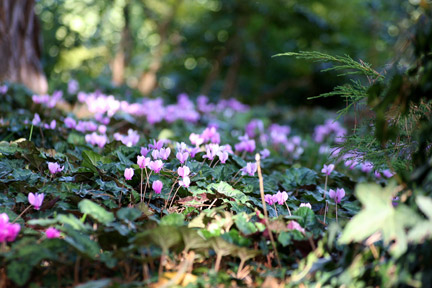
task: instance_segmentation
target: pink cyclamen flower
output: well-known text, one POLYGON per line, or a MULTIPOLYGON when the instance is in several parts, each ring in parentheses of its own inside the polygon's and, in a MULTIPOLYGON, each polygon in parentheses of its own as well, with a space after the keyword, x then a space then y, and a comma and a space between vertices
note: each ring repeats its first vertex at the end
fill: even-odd
POLYGON ((162 168, 164 165, 164 164, 161 160, 157 160, 155 161, 150 161, 149 166, 149 167, 153 172, 158 173, 159 173, 162 168))
POLYGON ((228 156, 228 152, 224 151, 220 151, 219 153, 218 151, 218 156, 221 163, 224 164, 225 164, 227 160, 229 155, 228 156))
POLYGON ((288 199, 288 195, 287 192, 283 191, 283 192, 278 191, 277 194, 273 195, 273 201, 278 203, 279 205, 283 205, 286 201, 288 199))
POLYGON ((182 164, 184 164, 187 160, 189 156, 189 153, 187 152, 177 152, 176 157, 180 162, 182 164))
POLYGON ((132 168, 126 168, 124 172, 124 176, 126 180, 131 180, 134 175, 134 169, 132 168))
POLYGON ((200 146, 203 142, 204 144, 204 139, 199 134, 191 133, 191 136, 190 134, 189 139, 193 145, 200 146))
POLYGON ((187 176, 186 176, 182 178, 183 179, 179 181, 179 185, 184 187, 187 188, 189 187, 191 182, 189 177, 187 176))
POLYGON ((29 193, 28 196, 28 200, 31 205, 35 207, 34 208, 35 210, 39 210, 41 206, 44 199, 44 193, 40 193, 32 194, 34 193, 29 193))
POLYGON ((264 150, 260 151, 261 158, 264 159, 268 157, 269 155, 270 157, 270 151, 267 149, 262 149, 264 150))
POLYGON ((150 162, 150 158, 149 157, 141 156, 139 156, 141 155, 137 156, 137 162, 138 166, 142 169, 148 166, 150 162))
POLYGON ((154 181, 152 185, 152 189, 154 190, 156 194, 160 194, 163 187, 163 183, 159 180, 155 180, 157 181, 154 181))
POLYGON ((65 166, 61 167, 57 162, 53 163, 54 162, 48 162, 48 167, 51 174, 55 174, 59 172, 63 171, 64 167, 65 166))
POLYGON ((1 213, 0 216, 0 243, 9 242, 10 242, 14 241, 18 234, 20 230, 20 224, 16 223, 9 223, 9 218, 7 214, 5 213, 1 213))
POLYGON ((295 230, 299 231, 304 234, 305 234, 305 229, 301 227, 301 225, 297 222, 293 220, 292 220, 288 223, 287 228, 290 230, 295 230))
POLYGON ((323 173, 327 175, 330 175, 334 169, 335 167, 335 165, 333 164, 325 165, 324 163, 324 166, 321 171, 323 173))
POLYGON ((55 238, 59 238, 60 236, 60 231, 56 229, 53 227, 49 227, 45 232, 46 238, 51 239, 55 238))
POLYGON ((300 207, 306 207, 310 209, 312 209, 312 207, 310 203, 302 203, 301 202, 300 207))
POLYGON ((335 191, 331 189, 329 190, 329 194, 330 198, 335 199, 333 200, 337 203, 336 204, 340 203, 342 198, 345 196, 345 192, 343 188, 337 188, 336 191, 335 191))
POLYGON ((180 177, 181 176, 183 178, 188 176, 190 174, 190 170, 188 166, 182 166, 184 167, 179 167, 177 171, 180 177))
POLYGON ((265 197, 265 202, 270 205, 273 205, 275 203, 275 199, 274 199, 273 195, 269 194, 266 194, 265 197))
POLYGON ((171 149, 169 148, 161 148, 159 151, 159 155, 163 160, 167 160, 171 152, 171 149))
POLYGON ((254 175, 257 170, 257 164, 255 163, 248 162, 246 166, 240 170, 242 173, 242 175, 246 175, 246 174, 250 176, 254 176, 254 175))
POLYGON ((151 154, 153 159, 156 160, 160 158, 161 158, 159 150, 153 150, 151 154))
POLYGON ((141 150, 140 151, 141 155, 146 156, 147 156, 147 155, 150 150, 151 149, 149 149, 146 147, 141 147, 141 150))

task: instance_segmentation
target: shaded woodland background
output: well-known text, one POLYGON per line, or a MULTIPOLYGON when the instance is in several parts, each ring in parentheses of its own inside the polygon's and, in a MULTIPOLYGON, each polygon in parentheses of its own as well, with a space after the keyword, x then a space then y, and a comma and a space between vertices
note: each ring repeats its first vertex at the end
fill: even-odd
MULTIPOLYGON (((15 55, 28 55, 24 58, 35 59, 39 54, 44 73, 51 89, 63 85, 72 78, 79 80, 83 89, 87 84, 111 87, 124 85, 137 89, 144 95, 175 97, 178 93, 185 92, 195 96, 205 94, 212 98, 222 98, 235 97, 247 103, 254 104, 269 101, 293 105, 312 105, 306 98, 332 90, 334 86, 344 81, 334 73, 319 74, 326 64, 316 65, 289 58, 271 58, 275 54, 290 51, 314 50, 336 55, 348 54, 354 59, 361 59, 382 71, 393 61, 398 61, 406 48, 411 28, 427 4, 422 0, 398 1, 356 0, 349 1, 339 0, 317 1, 305 0, 246 1, 236 0, 117 0, 113 1, 93 0, 33 0, 19 1, 7 0, 2 3, 0 34, 3 46, 11 42, 11 37, 27 37, 27 48, 14 50, 15 55), (24 13, 11 14, 11 6, 18 6, 24 13), (33 10, 35 14, 34 20, 28 12, 33 10)), ((312 103, 329 107, 334 107, 333 100, 325 99, 312 103)), ((35 80, 24 80, 19 77, 8 77, 13 81, 19 81, 34 84, 35 80)), ((45 87, 39 78, 39 85, 31 88, 42 93, 45 87)), ((28 59, 29 66, 39 70, 38 63, 28 59)))

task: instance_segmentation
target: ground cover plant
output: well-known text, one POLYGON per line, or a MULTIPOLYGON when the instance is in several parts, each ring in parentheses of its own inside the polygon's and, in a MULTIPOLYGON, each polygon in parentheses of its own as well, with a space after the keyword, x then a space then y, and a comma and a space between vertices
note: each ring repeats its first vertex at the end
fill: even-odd
MULTIPOLYGON (((315 109, 247 105, 235 99, 212 100, 203 95, 178 94, 176 101, 168 101, 162 97, 142 97, 130 89, 96 84, 82 89, 75 79, 47 95, 38 95, 17 84, 5 83, 0 86, 0 287, 322 287, 427 287, 431 284, 432 190, 432 113, 431 104, 432 80, 431 18, 424 17, 413 32, 409 68, 378 71, 364 61, 320 52, 289 52, 278 55, 327 63, 325 71, 337 71, 347 77, 347 83, 319 97, 339 96, 347 106, 338 113, 315 109)), ((287 57, 276 58, 282 63, 287 57)))

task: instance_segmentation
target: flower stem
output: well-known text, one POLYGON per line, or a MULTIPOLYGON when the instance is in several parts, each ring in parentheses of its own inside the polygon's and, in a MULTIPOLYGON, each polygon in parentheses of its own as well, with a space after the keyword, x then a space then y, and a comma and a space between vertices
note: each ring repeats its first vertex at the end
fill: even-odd
POLYGON ((338 224, 338 207, 337 203, 335 203, 336 207, 336 221, 338 224))
POLYGON ((170 205, 168 209, 170 209, 173 203, 177 193, 181 186, 179 186, 176 190, 172 199, 170 205))
POLYGON ((236 185, 244 176, 243 174, 239 179, 236 180, 234 184, 232 184, 232 186, 236 185))
POLYGON ((141 203, 143 202, 143 168, 141 168, 141 172, 140 187, 141 203))
POLYGON ((288 210, 290 216, 292 216, 290 209, 286 202, 285 203, 285 204, 288 210))
POLYGON ((276 213, 276 217, 278 217, 278 213, 277 208, 275 203, 274 206, 276 213))
POLYGON ((166 209, 170 198, 172 192, 174 187, 178 180, 180 176, 178 176, 174 182, 169 193, 167 200, 165 201, 165 205, 164 210, 166 209))
POLYGON ((326 205, 325 204, 324 219, 324 225, 326 222, 326 215, 328 207, 327 202, 325 199, 326 199, 326 194, 328 179, 328 175, 326 175, 325 183, 324 194, 324 198, 326 205))
POLYGON ((18 215, 16 219, 15 217, 15 219, 12 223, 12 224, 16 222, 26 211, 32 207, 32 205, 30 205, 24 209, 21 213, 21 214, 18 215))

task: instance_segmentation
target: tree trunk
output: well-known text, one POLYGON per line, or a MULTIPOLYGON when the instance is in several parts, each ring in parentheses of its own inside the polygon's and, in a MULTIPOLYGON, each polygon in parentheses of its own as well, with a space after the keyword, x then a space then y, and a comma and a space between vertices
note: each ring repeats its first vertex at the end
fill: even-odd
POLYGON ((35 0, 0 0, 0 60, 1 64, 0 73, 0 81, 6 81, 22 83, 36 93, 43 94, 47 92, 48 88, 48 84, 42 69, 40 60, 41 56, 41 44, 39 34, 39 23, 34 11, 35 0))

